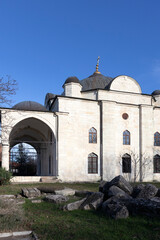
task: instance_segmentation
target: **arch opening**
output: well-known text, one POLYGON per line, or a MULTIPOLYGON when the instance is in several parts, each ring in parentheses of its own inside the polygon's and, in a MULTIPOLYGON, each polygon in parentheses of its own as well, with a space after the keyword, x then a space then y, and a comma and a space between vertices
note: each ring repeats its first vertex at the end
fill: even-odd
POLYGON ((12 163, 18 161, 19 169, 22 162, 26 162, 25 167, 21 165, 21 171, 17 170, 13 170, 15 175, 22 176, 56 176, 56 143, 55 136, 53 132, 49 126, 44 122, 38 119, 34 118, 28 118, 21 121, 14 126, 10 134, 9 140, 10 146, 10 169, 14 169, 13 165, 18 163, 12 163), (27 169, 29 161, 32 166, 29 172, 27 169), (27 158, 24 161, 23 157, 27 158), (30 161, 26 160, 30 158, 30 161))
POLYGON ((37 170, 37 152, 35 148, 31 145, 27 143, 18 143, 10 149, 10 171, 12 172, 13 176, 36 176, 37 170))

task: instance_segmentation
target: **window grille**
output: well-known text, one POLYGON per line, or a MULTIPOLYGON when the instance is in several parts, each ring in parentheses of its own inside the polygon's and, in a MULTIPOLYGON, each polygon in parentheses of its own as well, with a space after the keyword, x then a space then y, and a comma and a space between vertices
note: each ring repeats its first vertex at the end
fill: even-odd
POLYGON ((89 143, 97 143, 97 130, 96 129, 92 127, 89 131, 89 143))
POLYGON ((154 135, 154 146, 160 146, 160 133, 158 132, 157 131, 154 135))
POLYGON ((130 145, 130 132, 127 130, 126 129, 123 133, 123 145, 130 145))
POLYGON ((131 156, 128 154, 124 154, 122 157, 122 172, 125 173, 131 173, 131 156))
POLYGON ((90 174, 91 173, 95 173, 93 174, 98 173, 98 158, 96 154, 92 153, 88 155, 88 173, 90 174))
POLYGON ((160 156, 159 155, 155 155, 153 159, 154 171, 154 173, 160 173, 160 156))

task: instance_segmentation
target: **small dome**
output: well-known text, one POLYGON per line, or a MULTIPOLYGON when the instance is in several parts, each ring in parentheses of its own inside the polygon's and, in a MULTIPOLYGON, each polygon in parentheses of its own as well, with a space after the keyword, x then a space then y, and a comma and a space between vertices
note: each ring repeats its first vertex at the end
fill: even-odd
POLYGON ((156 90, 154 91, 153 91, 151 95, 160 95, 160 90, 156 90))
POLYGON ((80 85, 80 82, 78 78, 74 76, 67 78, 64 84, 74 82, 75 83, 79 83, 80 85))
POLYGON ((23 110, 38 111, 48 111, 44 106, 39 103, 32 101, 24 101, 22 102, 21 102, 13 106, 12 108, 18 110, 23 110))

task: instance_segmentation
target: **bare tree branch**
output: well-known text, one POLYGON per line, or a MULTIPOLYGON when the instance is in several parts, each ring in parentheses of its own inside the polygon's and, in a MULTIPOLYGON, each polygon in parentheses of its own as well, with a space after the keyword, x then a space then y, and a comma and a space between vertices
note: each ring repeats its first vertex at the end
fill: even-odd
POLYGON ((11 78, 11 77, 7 75, 6 78, 1 77, 0 80, 0 103, 1 105, 4 104, 10 105, 12 101, 10 98, 11 98, 11 96, 16 94, 17 87, 17 83, 16 80, 12 79, 11 78))

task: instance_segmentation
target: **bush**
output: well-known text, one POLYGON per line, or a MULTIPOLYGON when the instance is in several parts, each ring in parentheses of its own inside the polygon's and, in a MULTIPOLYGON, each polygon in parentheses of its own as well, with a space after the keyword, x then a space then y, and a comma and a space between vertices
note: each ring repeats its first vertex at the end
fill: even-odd
POLYGON ((10 183, 10 181, 12 174, 8 171, 4 169, 6 168, 1 168, 0 166, 0 185, 5 185, 10 183))

